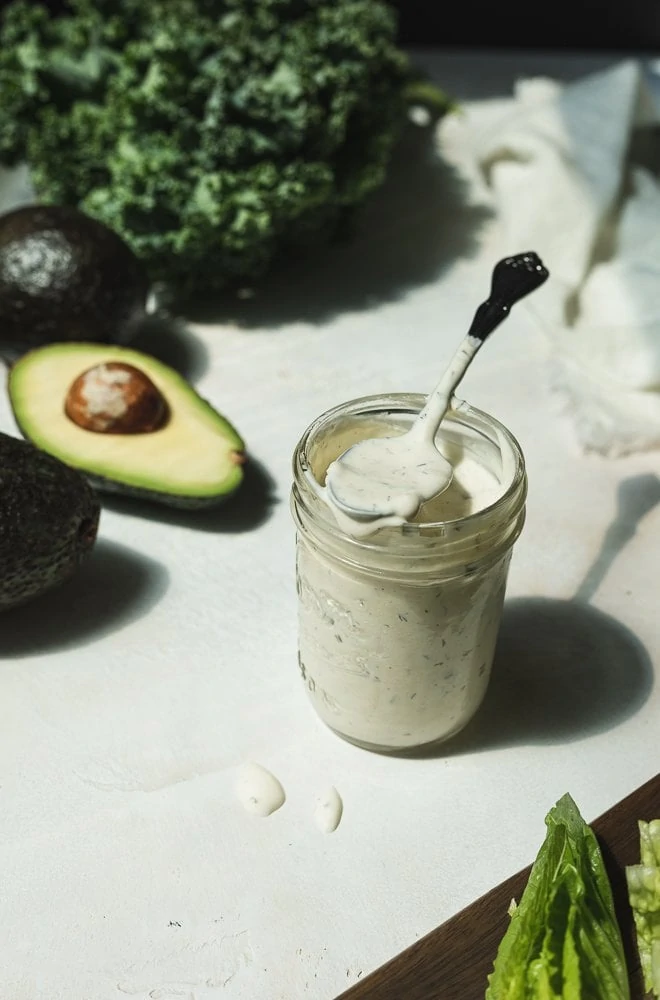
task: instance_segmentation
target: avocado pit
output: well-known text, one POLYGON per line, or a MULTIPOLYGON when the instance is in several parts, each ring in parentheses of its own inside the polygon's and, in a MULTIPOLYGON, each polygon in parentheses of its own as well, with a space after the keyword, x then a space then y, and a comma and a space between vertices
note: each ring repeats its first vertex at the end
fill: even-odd
POLYGON ((166 400, 160 391, 146 374, 135 366, 122 362, 109 361, 87 369, 74 380, 68 391, 65 402, 65 413, 70 420, 82 429, 97 433, 118 434, 139 434, 153 432, 163 426, 167 419, 169 412, 166 400))

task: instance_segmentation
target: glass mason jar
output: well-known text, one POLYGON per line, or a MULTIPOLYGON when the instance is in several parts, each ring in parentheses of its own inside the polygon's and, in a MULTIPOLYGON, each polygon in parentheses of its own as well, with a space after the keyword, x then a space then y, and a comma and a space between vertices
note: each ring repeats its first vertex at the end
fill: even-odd
POLYGON ((522 451, 513 436, 496 419, 460 401, 446 416, 437 440, 452 463, 466 459, 496 488, 485 508, 442 519, 425 520, 423 507, 415 523, 385 528, 358 540, 340 530, 320 491, 328 465, 358 440, 406 431, 426 400, 423 395, 377 395, 347 402, 321 415, 306 429, 294 452, 291 506, 296 528, 296 581, 298 596, 298 665, 313 706, 323 721, 338 735, 364 748, 384 752, 424 747, 447 739, 463 728, 479 707, 487 688, 499 626, 512 547, 523 527, 527 484, 522 451))

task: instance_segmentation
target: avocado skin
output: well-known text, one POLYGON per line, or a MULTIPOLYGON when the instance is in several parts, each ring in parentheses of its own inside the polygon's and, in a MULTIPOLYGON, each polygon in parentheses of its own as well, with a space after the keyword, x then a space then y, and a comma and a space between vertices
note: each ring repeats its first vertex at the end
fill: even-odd
POLYGON ((62 583, 72 575, 92 548, 96 538, 100 513, 100 502, 83 475, 25 441, 0 433, 0 563, 2 570, 0 577, 0 612, 20 605, 62 583))
POLYGON ((206 510, 220 506, 233 497, 241 485, 240 481, 233 490, 224 494, 205 497, 188 496, 137 487, 91 473, 84 473, 92 487, 102 493, 112 494, 166 506, 177 510, 188 511, 206 510))
POLYGON ((73 207, 53 205, 29 205, 0 216, 0 356, 11 362, 32 348, 56 341, 81 340, 120 344, 131 340, 145 314, 149 283, 145 269, 133 252, 116 233, 73 207))

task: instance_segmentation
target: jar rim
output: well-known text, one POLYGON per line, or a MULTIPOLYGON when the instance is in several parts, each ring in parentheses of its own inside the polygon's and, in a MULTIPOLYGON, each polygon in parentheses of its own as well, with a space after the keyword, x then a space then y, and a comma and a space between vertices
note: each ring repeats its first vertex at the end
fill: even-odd
MULTIPOLYGON (((499 497, 491 503, 470 514, 441 521, 408 522, 397 528, 385 528, 384 531, 396 531, 410 539, 434 531, 441 535, 460 524, 477 530, 480 522, 492 519, 493 515, 506 510, 521 492, 523 503, 526 495, 526 480, 524 456, 519 442, 507 427, 492 415, 455 396, 446 417, 461 424, 461 417, 473 418, 463 422, 475 429, 474 422, 479 422, 503 437, 511 450, 515 463, 511 480, 499 497)), ((296 447, 295 456, 300 463, 300 468, 305 478, 311 477, 321 490, 322 486, 313 474, 307 451, 310 439, 327 424, 342 417, 404 413, 416 414, 422 409, 427 397, 420 393, 398 393, 374 394, 355 398, 336 405, 320 414, 304 431, 296 447)), ((365 548, 380 547, 369 541, 370 535, 359 539, 345 535, 365 548)), ((337 532, 342 535, 346 534, 335 525, 337 532)))

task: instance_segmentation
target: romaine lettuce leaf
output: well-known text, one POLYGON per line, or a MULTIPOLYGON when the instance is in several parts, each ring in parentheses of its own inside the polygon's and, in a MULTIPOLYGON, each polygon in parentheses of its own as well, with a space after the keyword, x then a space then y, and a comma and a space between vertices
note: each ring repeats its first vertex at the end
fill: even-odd
POLYGON ((656 997, 660 997, 660 820, 654 820, 649 823, 640 821, 638 825, 640 834, 640 864, 627 867, 626 874, 629 898, 635 924, 637 941, 646 992, 654 992, 656 997))
POLYGON ((643 865, 660 867, 660 818, 647 823, 645 822, 639 822, 640 838, 640 846, 641 862, 643 865))
POLYGON ((486 992, 486 1000, 629 1000, 630 995, 622 941, 615 913, 611 889, 597 840, 570 795, 563 795, 546 817, 547 833, 533 866, 526 886, 499 947, 486 992))

